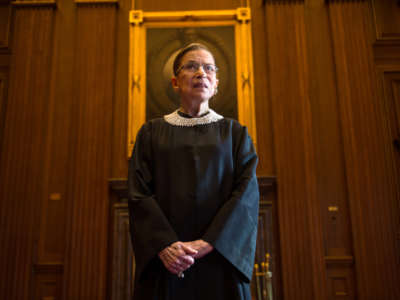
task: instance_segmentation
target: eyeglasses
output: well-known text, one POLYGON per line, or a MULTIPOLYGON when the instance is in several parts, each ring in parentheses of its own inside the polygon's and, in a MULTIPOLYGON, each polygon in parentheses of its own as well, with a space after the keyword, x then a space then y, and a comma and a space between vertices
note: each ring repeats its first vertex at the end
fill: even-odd
POLYGON ((201 65, 202 69, 203 67, 204 72, 208 74, 208 75, 212 75, 216 73, 218 70, 217 66, 216 66, 213 64, 201 64, 197 62, 193 61, 189 61, 189 62, 179 67, 176 73, 178 75, 181 70, 185 70, 189 72, 194 73, 198 71, 201 65))

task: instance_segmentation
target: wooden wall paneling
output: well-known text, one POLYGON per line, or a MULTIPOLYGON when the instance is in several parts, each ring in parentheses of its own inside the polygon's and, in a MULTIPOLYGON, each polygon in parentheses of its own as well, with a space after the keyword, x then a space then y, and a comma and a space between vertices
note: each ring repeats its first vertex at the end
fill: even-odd
POLYGON ((110 245, 111 259, 109 283, 110 289, 108 299, 115 300, 122 300, 131 299, 133 295, 135 265, 130 235, 129 218, 128 207, 126 199, 117 199, 111 207, 112 219, 112 233, 110 233, 110 240, 112 241, 112 245, 110 245))
MULTIPOLYGON (((383 71, 382 75, 383 75, 384 84, 385 92, 385 96, 387 111, 388 118, 390 125, 390 134, 393 141, 393 147, 395 151, 399 153, 400 150, 396 144, 395 140, 400 140, 400 63, 396 71, 383 71)), ((396 155, 394 156, 400 158, 400 155, 396 155)), ((400 164, 398 168, 395 169, 400 170, 400 164)))
POLYGON ((115 73, 115 87, 114 94, 113 117, 113 132, 111 163, 111 178, 127 178, 128 166, 126 151, 127 132, 128 120, 128 102, 129 46, 129 11, 131 8, 131 0, 120 0, 117 12, 117 27, 116 44, 115 73))
POLYGON ((9 46, 9 41, 11 25, 12 15, 12 7, 9 2, 10 1, 6 1, 2 0, 1 2, 0 0, 0 51, 8 50, 9 46))
POLYGON ((50 300, 61 299, 62 281, 62 268, 55 268, 52 266, 48 267, 44 265, 38 265, 33 269, 36 274, 34 278, 34 285, 33 289, 31 293, 33 295, 32 299, 45 300, 50 300))
POLYGON ((257 150, 259 157, 259 162, 257 170, 258 176, 270 176, 276 174, 276 170, 273 149, 273 142, 271 114, 271 109, 268 97, 268 83, 269 85, 268 77, 272 75, 267 73, 267 58, 266 53, 268 50, 265 37, 265 25, 264 12, 262 0, 251 0, 252 24, 253 55, 254 65, 254 77, 255 99, 256 109, 257 131, 257 150))
POLYGON ((49 115, 47 137, 47 154, 43 179, 45 186, 45 195, 42 200, 40 218, 38 223, 39 233, 36 247, 34 265, 34 285, 32 289, 35 299, 61 299, 64 280, 64 272, 65 250, 67 245, 66 226, 68 218, 68 202, 67 195, 68 173, 71 117, 73 69, 74 29, 75 21, 74 16, 75 4, 70 1, 59 1, 55 11, 54 24, 53 54, 51 68, 51 80, 48 87, 49 91, 49 97, 48 106, 50 111, 49 115))
POLYGON ((399 181, 400 175, 400 63, 396 66, 396 70, 385 70, 384 72, 380 73, 383 79, 384 83, 386 114, 390 130, 389 138, 392 142, 392 144, 387 144, 387 152, 386 156, 389 160, 389 164, 392 164, 393 170, 390 184, 394 186, 397 192, 397 206, 395 202, 389 219, 395 231, 395 236, 393 241, 394 245, 394 252, 398 254, 394 258, 392 263, 400 267, 400 179, 399 181))
POLYGON ((1 156, 2 148, 3 134, 4 130, 6 113, 7 105, 7 95, 9 76, 9 70, 8 66, 0 65, 0 154, 1 156))
POLYGON ((376 36, 378 40, 385 39, 400 39, 400 4, 398 0, 389 1, 375 0, 371 0, 375 19, 376 36))
POLYGON ((171 1, 155 0, 150 1, 142 0, 132 0, 133 6, 137 9, 147 11, 169 11, 192 10, 206 10, 227 9, 231 9, 246 6, 245 1, 241 0, 221 0, 217 1, 213 0, 193 1, 179 0, 169 0, 171 1))
POLYGON ((50 98, 48 104, 51 110, 48 128, 48 154, 46 167, 47 195, 44 199, 42 206, 42 211, 40 221, 40 235, 37 252, 37 259, 38 269, 42 265, 54 264, 56 270, 62 265, 65 257, 66 238, 65 231, 67 217, 67 203, 66 194, 68 178, 67 170, 68 166, 68 159, 69 131, 71 124, 71 115, 72 81, 73 75, 72 71, 73 59, 72 55, 74 47, 73 36, 74 22, 73 3, 62 1, 58 5, 55 14, 54 28, 55 32, 53 46, 54 51, 51 71, 52 75, 52 80, 49 86, 50 98))
POLYGON ((48 86, 51 76, 50 72, 52 52, 53 24, 53 9, 49 7, 31 8, 22 7, 15 9, 14 20, 12 51, 10 67, 8 99, 0 163, 1 167, 0 172, 0 236, 2 246, 0 250, 0 299, 27 299, 31 297, 30 291, 34 246, 38 233, 37 221, 39 217, 41 200, 45 197, 44 166, 47 155, 47 128, 49 116, 48 97, 48 86))
POLYGON ((320 206, 317 196, 316 168, 314 164, 315 158, 312 133, 312 115, 310 105, 309 83, 310 77, 308 66, 308 62, 304 6, 302 2, 275 2, 266 2, 265 10, 266 30, 266 37, 268 48, 268 74, 274 74, 269 77, 270 98, 272 110, 278 189, 278 215, 281 251, 283 294, 283 299, 326 299, 326 286, 322 229, 320 217, 320 206))
POLYGON ((375 37, 373 29, 371 8, 369 2, 350 1, 352 2, 332 2, 329 6, 329 10, 336 70, 341 125, 345 157, 346 173, 351 221, 352 221, 356 274, 358 290, 356 295, 361 299, 398 299, 400 295, 398 281, 400 277, 398 265, 393 263, 398 255, 395 243, 398 227, 393 221, 393 213, 399 217, 398 206, 398 186, 394 185, 393 181, 396 176, 393 170, 393 161, 388 160, 387 149, 391 142, 384 107, 383 94, 379 87, 375 68, 372 48, 375 37))
POLYGON ((111 168, 110 164, 113 98, 114 92, 115 66, 116 18, 117 3, 103 3, 95 1, 91 3, 77 3, 76 11, 75 48, 73 72, 74 80, 73 87, 71 135, 69 149, 70 156, 68 170, 69 181, 68 186, 67 200, 71 202, 68 214, 69 218, 67 230, 67 251, 65 261, 65 278, 63 292, 63 299, 105 299, 106 293, 107 251, 109 204, 107 184, 111 168))
POLYGON ((356 289, 355 288, 356 286, 354 270, 354 265, 351 257, 342 257, 342 260, 335 258, 331 260, 326 258, 327 265, 328 285, 329 294, 327 299, 335 299, 346 300, 357 299, 356 289))
POLYGON ((347 275, 340 279, 345 281, 347 299, 355 299, 354 273, 352 269, 353 249, 352 232, 349 213, 343 147, 339 117, 339 110, 337 98, 334 61, 329 20, 326 2, 322 0, 308 0, 305 7, 307 38, 308 57, 310 77, 310 98, 312 117, 312 124, 317 177, 317 192, 320 205, 323 227, 325 263, 327 268, 328 294, 340 297, 344 296, 343 291, 336 291, 331 289, 340 287, 332 283, 338 279, 332 275, 339 272, 347 275), (343 265, 343 261, 349 262, 343 265))
MULTIPOLYGON (((273 299, 282 299, 282 283, 280 257, 280 247, 278 230, 277 209, 276 178, 274 177, 258 177, 260 196, 260 204, 258 224, 258 231, 257 244, 255 258, 255 263, 258 264, 258 272, 264 272, 261 264, 267 262, 266 254, 269 254, 268 263, 268 271, 271 272, 272 278, 271 277, 273 299)), ((253 273, 252 286, 252 292, 255 298, 257 294, 257 269, 255 269, 253 273)), ((262 288, 265 288, 265 281, 263 284, 263 276, 259 273, 259 283, 262 288)), ((267 299, 264 292, 264 299, 267 299)))
POLYGON ((389 67, 392 66, 400 65, 400 39, 398 40, 380 40, 374 43, 374 55, 375 63, 380 66, 381 66, 385 65, 389 67))
POLYGON ((127 178, 109 179, 110 210, 109 237, 109 258, 107 286, 107 299, 117 300, 130 299, 133 294, 135 263, 130 235, 129 218, 128 206, 127 202, 128 196, 128 185, 127 178))

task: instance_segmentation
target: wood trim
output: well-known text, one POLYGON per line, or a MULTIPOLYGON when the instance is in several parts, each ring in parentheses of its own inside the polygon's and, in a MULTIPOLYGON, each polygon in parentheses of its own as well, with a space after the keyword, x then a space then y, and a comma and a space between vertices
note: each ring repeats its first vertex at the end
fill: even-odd
POLYGON ((400 66, 400 39, 381 39, 377 40, 373 45, 374 58, 375 62, 378 66, 385 65, 395 65, 400 66))
POLYGON ((18 7, 52 7, 56 8, 57 6, 56 1, 54 0, 49 0, 39 1, 36 0, 32 1, 15 1, 11 2, 12 5, 18 7))
POLYGON ((238 18, 238 14, 237 10, 216 10, 212 11, 206 10, 186 11, 156 12, 143 12, 140 10, 130 10, 129 20, 131 24, 138 24, 138 16, 141 24, 143 21, 150 22, 162 22, 185 21, 206 21, 219 20, 217 21, 226 20, 235 20, 238 18))
MULTIPOLYGON (((395 40, 400 41, 400 37, 399 32, 395 33, 394 32, 390 33, 384 32, 384 24, 382 24, 382 10, 379 14, 380 9, 378 8, 385 2, 376 0, 372 0, 371 3, 371 8, 374 21, 375 32, 377 41, 391 41, 395 40), (376 2, 380 3, 380 5, 377 5, 376 2)), ((398 0, 397 0, 397 5, 399 9, 400 7, 400 1, 398 0)), ((386 6, 389 3, 385 3, 386 6)))
POLYGON ((0 7, 1 5, 3 10, 4 6, 7 11, 8 9, 8 13, 6 16, 7 19, 6 26, 5 26, 1 29, 0 30, 5 30, 1 33, 0 34, 0 51, 4 52, 3 53, 9 50, 9 44, 10 34, 12 15, 12 6, 8 3, 4 3, 0 2, 0 7))
POLYGON ((304 0, 263 0, 263 4, 264 6, 267 2, 276 3, 281 3, 279 4, 286 3, 304 3, 304 0))
POLYGON ((109 182, 109 189, 117 195, 119 199, 127 199, 128 197, 128 192, 127 179, 125 178, 112 178, 108 180, 109 182))
POLYGON ((63 263, 59 262, 55 263, 44 263, 34 264, 33 267, 33 272, 36 273, 63 273, 64 271, 64 267, 63 263))
POLYGON ((326 256, 325 259, 326 264, 329 265, 353 266, 354 264, 354 257, 352 256, 326 256))
POLYGON ((75 0, 76 5, 89 5, 106 4, 117 5, 119 4, 119 0, 75 0))
POLYGON ((341 2, 364 2, 368 0, 326 0, 326 3, 341 2))

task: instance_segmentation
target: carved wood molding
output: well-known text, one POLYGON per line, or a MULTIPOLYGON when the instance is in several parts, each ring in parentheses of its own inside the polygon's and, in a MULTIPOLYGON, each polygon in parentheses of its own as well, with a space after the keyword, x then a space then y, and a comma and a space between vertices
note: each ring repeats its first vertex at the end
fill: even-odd
POLYGON ((10 4, 11 3, 7 2, 2 1, 4 2, 0 2, 0 18, 4 18, 6 20, 3 24, 3 25, 0 29, 0 50, 7 51, 9 47, 9 38, 10 34, 12 9, 10 4))
POLYGON ((11 2, 12 5, 18 7, 54 7, 54 9, 57 5, 55 0, 47 0, 39 1, 41 0, 24 1, 20 1, 19 0, 11 2))
POLYGON ((326 264, 329 265, 335 265, 348 266, 352 266, 354 263, 354 257, 352 256, 326 256, 325 259, 326 264))
POLYGON ((341 2, 365 2, 368 0, 325 0, 327 4, 328 3, 341 2))
POLYGON ((281 4, 286 3, 304 3, 304 0, 263 0, 263 2, 264 6, 267 2, 274 3, 283 3, 281 4))
POLYGON ((61 263, 42 263, 34 264, 33 267, 33 272, 38 273, 63 273, 64 269, 64 265, 60 262, 61 263))
POLYGON ((400 41, 400 33, 398 25, 395 20, 399 18, 400 14, 400 0, 398 0, 395 5, 394 0, 392 3, 388 1, 386 2, 378 0, 371 0, 371 8, 373 13, 375 24, 376 38, 378 42, 387 41, 400 41))
POLYGON ((117 5, 118 7, 119 1, 117 0, 75 0, 76 5, 117 5))
POLYGON ((398 66, 400 63, 400 39, 397 40, 393 39, 389 40, 387 39, 385 40, 381 39, 376 41, 373 45, 374 59, 378 66, 379 65, 389 65, 398 66))

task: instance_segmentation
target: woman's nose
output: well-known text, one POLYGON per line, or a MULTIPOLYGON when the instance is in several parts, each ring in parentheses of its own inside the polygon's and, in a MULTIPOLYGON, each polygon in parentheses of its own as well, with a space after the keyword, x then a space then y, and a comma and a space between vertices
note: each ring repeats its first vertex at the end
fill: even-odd
POLYGON ((206 75, 206 71, 205 73, 204 69, 202 65, 200 65, 196 72, 196 76, 197 76, 205 77, 206 75))

